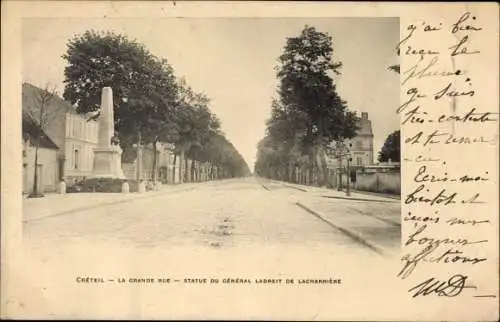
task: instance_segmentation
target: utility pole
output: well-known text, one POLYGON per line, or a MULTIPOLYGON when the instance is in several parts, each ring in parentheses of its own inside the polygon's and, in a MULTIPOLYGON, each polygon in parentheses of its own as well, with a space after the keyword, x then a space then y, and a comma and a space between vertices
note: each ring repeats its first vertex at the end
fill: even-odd
POLYGON ((346 195, 349 196, 350 196, 350 173, 351 175, 350 168, 350 164, 351 158, 348 154, 347 159, 347 184, 346 195))
POLYGON ((342 191, 342 156, 339 152, 338 158, 339 158, 339 176, 339 182, 337 186, 338 187, 338 191, 342 191))
POLYGON ((342 159, 345 155, 347 163, 346 172, 346 195, 350 197, 350 165, 351 159, 350 152, 349 148, 353 146, 350 143, 348 148, 344 142, 337 142, 335 146, 335 149, 336 155, 339 160, 339 180, 338 191, 342 191, 342 173, 343 169, 342 164, 342 159))

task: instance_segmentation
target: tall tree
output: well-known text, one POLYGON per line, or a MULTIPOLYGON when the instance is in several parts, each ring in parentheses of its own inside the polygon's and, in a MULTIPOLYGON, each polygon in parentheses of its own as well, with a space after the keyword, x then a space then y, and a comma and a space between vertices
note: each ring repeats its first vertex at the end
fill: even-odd
POLYGON ((187 170, 185 167, 187 163, 186 153, 190 154, 193 160, 193 155, 197 150, 201 149, 203 144, 207 139, 209 135, 218 131, 220 127, 220 123, 216 116, 212 114, 208 106, 210 101, 206 95, 200 93, 196 93, 187 83, 183 78, 178 83, 179 92, 178 101, 176 109, 175 122, 177 134, 174 142, 176 147, 176 151, 179 156, 179 164, 180 182, 183 183, 183 172, 187 178, 187 170))
POLYGON ((389 159, 393 162, 400 162, 400 129, 392 133, 387 137, 381 150, 378 155, 378 162, 385 162, 389 161, 389 159))
POLYGON ((99 111, 102 88, 110 86, 113 90, 115 125, 115 129, 118 133, 122 146, 129 146, 136 142, 139 152, 143 144, 155 143, 159 140, 158 133, 165 133, 164 128, 171 126, 171 118, 176 103, 177 89, 173 70, 166 60, 155 57, 141 44, 122 35, 109 32, 86 31, 84 34, 76 36, 68 42, 67 51, 63 56, 68 64, 65 69, 65 85, 64 98, 74 104, 78 112, 82 114, 99 111))
MULTIPOLYGON (((204 94, 194 92, 183 79, 177 81, 171 67, 166 60, 155 56, 141 44, 122 35, 111 32, 102 32, 88 31, 69 40, 67 52, 63 57, 68 63, 65 69, 65 85, 64 98, 73 103, 80 115, 99 111, 102 87, 110 86, 113 90, 115 125, 122 147, 137 144, 139 159, 142 144, 151 144, 154 148, 159 141, 174 143, 181 160, 181 167, 184 162, 186 152, 192 158, 210 159, 204 146, 213 136, 218 134, 220 123, 216 116, 209 110, 209 100, 204 94)), ((231 150, 223 151, 220 148, 216 158, 226 158, 230 154, 233 161, 238 163, 236 156, 240 155, 231 150)), ((157 156, 155 152, 153 162, 153 180, 157 177, 156 170, 157 156)))
POLYGON ((333 42, 332 37, 325 33, 319 32, 313 27, 305 26, 300 35, 287 39, 283 54, 278 58, 277 76, 280 83, 278 93, 280 98, 273 105, 271 118, 268 124, 269 139, 279 145, 279 158, 275 159, 274 163, 280 163, 285 159, 289 160, 283 168, 286 177, 290 168, 294 168, 298 160, 304 164, 303 156, 307 155, 309 159, 308 163, 312 177, 313 169, 319 170, 320 185, 328 184, 327 176, 326 147, 333 141, 340 141, 353 137, 356 133, 356 115, 347 109, 347 103, 337 94, 335 85, 332 75, 340 74, 341 63, 333 61, 333 42))

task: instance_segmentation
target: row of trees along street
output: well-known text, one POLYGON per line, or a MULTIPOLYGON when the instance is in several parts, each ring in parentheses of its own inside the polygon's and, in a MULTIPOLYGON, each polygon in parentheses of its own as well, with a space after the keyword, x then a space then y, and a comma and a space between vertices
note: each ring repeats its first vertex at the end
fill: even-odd
POLYGON ((344 140, 354 137, 357 131, 356 114, 348 109, 347 104, 337 93, 332 76, 340 73, 342 62, 333 62, 333 42, 332 37, 306 25, 299 36, 288 38, 282 54, 279 58, 276 73, 279 82, 277 97, 272 101, 271 116, 267 123, 266 136, 259 142, 255 172, 260 176, 278 180, 295 181, 296 176, 307 180, 299 179, 301 183, 310 184, 315 183, 321 186, 330 186, 327 165, 327 155, 336 153, 337 148, 343 148, 344 140))
MULTIPOLYGON (((143 146, 148 145, 156 147, 159 142, 173 143, 175 147, 175 159, 179 158, 180 182, 187 179, 195 180, 200 169, 208 169, 212 179, 248 176, 250 172, 246 162, 222 132, 219 118, 209 109, 210 99, 203 94, 196 92, 187 84, 186 80, 177 78, 167 60, 153 55, 144 45, 123 35, 107 32, 88 31, 71 39, 67 45, 67 52, 62 56, 66 61, 64 98, 75 105, 77 112, 83 115, 92 115, 96 119, 99 113, 102 88, 110 86, 113 90, 115 128, 122 148, 137 146, 139 156, 143 146), (187 169, 188 159, 192 160, 192 169, 187 169)), ((152 171, 154 182, 159 177, 156 170, 157 156, 155 152, 152 171)))

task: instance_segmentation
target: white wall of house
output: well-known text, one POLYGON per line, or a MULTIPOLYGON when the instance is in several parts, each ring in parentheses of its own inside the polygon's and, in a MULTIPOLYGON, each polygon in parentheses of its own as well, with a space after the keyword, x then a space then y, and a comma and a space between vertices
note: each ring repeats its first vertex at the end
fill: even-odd
MULTIPOLYGON (((40 192, 53 192, 57 191, 59 183, 58 180, 58 173, 57 150, 45 148, 39 148, 38 153, 38 158, 37 162, 39 171, 38 179, 40 192)), ((29 193, 33 191, 35 162, 35 146, 29 145, 24 149, 25 155, 23 158, 23 193, 29 193)))
POLYGON ((85 177, 92 176, 94 156, 94 150, 97 146, 98 136, 98 123, 94 121, 87 122, 83 117, 75 114, 67 113, 66 118, 65 154, 65 177, 85 177))
MULTIPOLYGON (((350 157, 352 158, 351 165, 356 166, 368 166, 373 165, 374 159, 374 153, 373 149, 374 139, 371 122, 368 118, 368 113, 364 112, 361 117, 358 123, 359 128, 356 136, 349 140, 344 141, 345 145, 349 147, 350 153, 350 157)), ((339 167, 340 165, 339 161, 335 158, 330 157, 328 161, 329 167, 334 168, 339 167)), ((343 157, 342 166, 346 166, 347 162, 345 157, 343 157)))
POLYGON ((358 166, 367 166, 373 164, 373 136, 361 135, 363 136, 357 136, 346 142, 347 144, 351 144, 350 150, 350 154, 352 159, 352 164, 358 166))

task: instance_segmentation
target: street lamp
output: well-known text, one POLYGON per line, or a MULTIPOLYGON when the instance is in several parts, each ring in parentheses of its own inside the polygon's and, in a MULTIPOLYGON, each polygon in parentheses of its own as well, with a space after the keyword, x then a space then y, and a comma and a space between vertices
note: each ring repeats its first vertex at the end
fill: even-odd
POLYGON ((350 167, 350 161, 352 161, 352 159, 349 154, 349 156, 347 158, 347 182, 346 195, 349 196, 350 196, 350 178, 351 174, 350 167))
MULTIPOLYGON (((342 172, 343 167, 342 166, 342 157, 344 157, 345 155, 347 161, 346 178, 347 187, 346 188, 346 195, 350 197, 350 163, 352 160, 349 148, 351 148, 353 144, 349 143, 348 146, 342 141, 337 141, 334 146, 332 146, 333 149, 337 159, 339 159, 339 167, 342 172)), ((338 191, 342 191, 342 175, 340 171, 339 180, 338 191)))

